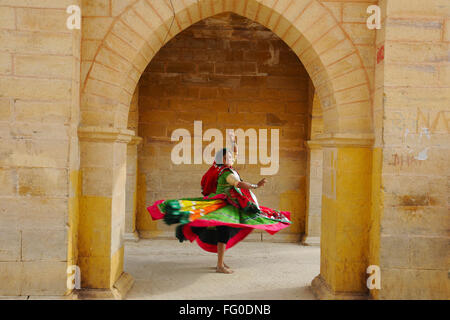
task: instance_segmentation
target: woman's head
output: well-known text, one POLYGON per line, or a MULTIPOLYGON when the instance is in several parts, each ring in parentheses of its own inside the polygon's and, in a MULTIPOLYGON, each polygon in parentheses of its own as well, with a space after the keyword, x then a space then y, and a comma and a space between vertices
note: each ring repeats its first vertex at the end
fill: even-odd
POLYGON ((215 160, 216 164, 221 165, 223 164, 231 166, 233 163, 233 156, 231 152, 226 148, 223 148, 216 153, 215 160))

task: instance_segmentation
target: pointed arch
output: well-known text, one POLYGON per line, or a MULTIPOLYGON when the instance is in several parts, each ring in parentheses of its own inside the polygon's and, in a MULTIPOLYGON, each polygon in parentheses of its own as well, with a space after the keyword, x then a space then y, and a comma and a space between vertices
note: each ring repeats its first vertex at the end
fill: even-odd
POLYGON ((367 72, 356 47, 330 11, 317 0, 247 0, 243 1, 229 0, 186 0, 172 1, 173 7, 167 0, 136 0, 126 8, 116 18, 97 51, 87 75, 82 89, 81 104, 81 126, 89 126, 126 128, 130 102, 135 88, 141 75, 158 50, 179 33, 198 21, 223 12, 232 12, 253 20, 273 31, 296 53, 310 75, 322 105, 325 132, 334 134, 345 133, 361 133, 366 134, 372 132, 370 85, 367 72))

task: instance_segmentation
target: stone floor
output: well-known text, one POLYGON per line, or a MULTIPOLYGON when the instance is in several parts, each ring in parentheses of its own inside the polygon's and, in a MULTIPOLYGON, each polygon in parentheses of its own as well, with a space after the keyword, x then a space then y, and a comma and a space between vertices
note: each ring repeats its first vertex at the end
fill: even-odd
POLYGON ((141 239, 138 243, 126 242, 125 249, 125 271, 131 274, 135 280, 135 284, 128 294, 127 299, 256 299, 260 300, 269 299, 291 300, 314 299, 310 286, 311 281, 320 272, 320 247, 309 247, 294 243, 248 242, 241 242, 226 253, 225 262, 235 271, 232 275, 215 273, 216 254, 205 252, 196 245, 188 242, 179 243, 175 240, 145 240, 141 239))
MULTIPOLYGON (((166 299, 170 300, 191 299, 224 300, 231 299, 242 300, 246 299, 263 300, 267 299, 282 300, 301 300, 314 299, 310 286, 311 281, 320 272, 320 247, 303 246, 297 243, 283 243, 244 241, 238 244, 226 253, 225 261, 235 272, 229 275, 215 273, 216 254, 205 252, 196 245, 188 242, 180 243, 176 240, 146 240, 142 239, 138 242, 125 242, 125 271, 132 275, 135 280, 134 285, 128 294, 126 299, 166 299)), ((53 296, 0 296, 0 300, 8 299, 21 300, 52 300, 69 299, 69 297, 53 296)))

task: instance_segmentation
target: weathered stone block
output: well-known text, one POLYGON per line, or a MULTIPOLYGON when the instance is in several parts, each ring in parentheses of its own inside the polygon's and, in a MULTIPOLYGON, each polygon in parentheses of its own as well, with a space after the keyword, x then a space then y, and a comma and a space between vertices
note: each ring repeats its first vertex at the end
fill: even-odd
POLYGON ((24 277, 23 272, 23 262, 0 262, 0 294, 8 296, 17 296, 21 295, 24 277))
POLYGON ((408 85, 411 86, 420 86, 424 81, 428 83, 428 85, 432 85, 439 86, 439 71, 437 66, 433 65, 420 65, 412 64, 410 65, 387 65, 384 71, 385 85, 392 86, 408 85))
POLYGON ((56 10, 48 8, 43 9, 31 8, 16 8, 17 26, 17 30, 36 31, 50 31, 62 33, 66 33, 70 34, 71 30, 67 29, 66 25, 66 21, 68 16, 66 12, 62 10, 56 10))
POLYGON ((387 0, 387 6, 386 8, 389 15, 398 16, 403 16, 406 8, 408 9, 408 16, 412 16, 418 18, 422 16, 448 16, 450 13, 450 6, 446 0, 432 0, 426 3, 422 1, 418 0, 398 0, 391 2, 387 0))
POLYGON ((345 30, 349 35, 354 44, 360 44, 371 45, 374 44, 376 32, 375 34, 375 29, 373 30, 368 29, 366 24, 343 23, 342 25, 345 30))
POLYGON ((355 86, 363 84, 367 84, 367 78, 366 71, 363 69, 359 69, 340 76, 334 81, 334 89, 337 90, 341 90, 355 86))
POLYGON ((340 59, 345 57, 350 52, 353 50, 353 45, 354 45, 350 40, 346 39, 346 40, 340 42, 336 46, 329 49, 321 54, 321 60, 323 64, 327 65, 332 63, 340 59))
POLYGON ((433 20, 407 19, 409 20, 402 19, 388 18, 386 24, 386 29, 385 34, 386 40, 400 40, 407 41, 412 38, 416 41, 421 41, 425 42, 432 41, 440 41, 442 33, 442 20, 433 20))
MULTIPOLYGON (((441 65, 439 68, 439 82, 441 86, 445 86, 449 84, 450 82, 450 66, 448 65, 441 65)), ((450 60, 450 58, 446 60, 450 60)))
POLYGON ((0 228, 0 261, 21 261, 21 237, 22 235, 20 230, 14 229, 3 229, 9 226, 3 225, 1 230, 0 228))
POLYGON ((0 74, 11 74, 12 70, 12 58, 11 54, 7 53, 0 52, 0 74))
POLYGON ((424 43, 422 42, 416 43, 388 42, 385 49, 386 53, 385 61, 387 62, 416 63, 437 63, 449 61, 450 59, 448 51, 448 44, 442 43, 424 43))
POLYGON ((63 261, 34 261, 30 262, 23 262, 23 278, 21 295, 64 295, 67 289, 66 285, 67 281, 67 262, 63 261))
POLYGON ((68 196, 68 191, 67 185, 68 179, 68 172, 64 169, 36 168, 20 168, 18 171, 18 191, 19 195, 40 196, 68 196))
POLYGON ((448 42, 449 40, 450 42, 450 19, 446 19, 444 23, 443 38, 444 38, 443 40, 448 42))
MULTIPOLYGON (((97 1, 82 0, 83 16, 97 16, 95 17, 102 16, 109 16, 111 8, 110 7, 111 1, 107 0, 95 0, 97 1)), ((122 1, 126 3, 128 1, 122 1)))
POLYGON ((18 226, 22 230, 37 230, 48 229, 61 231, 66 230, 66 225, 68 205, 68 200, 63 198, 32 197, 23 197, 14 205, 11 204, 0 207, 3 212, 4 209, 7 214, 17 213, 18 226))
POLYGON ((369 2, 365 3, 344 3, 343 6, 343 22, 363 22, 365 23, 368 17, 367 10, 368 6, 372 4, 369 2))
POLYGON ((74 52, 72 50, 73 40, 71 34, 59 33, 51 33, 19 32, 15 32, 8 30, 0 30, 0 43, 2 43, 2 50, 7 52, 16 53, 16 52, 23 53, 36 53, 53 54, 70 55, 74 52))
POLYGON ((445 236, 447 233, 450 226, 450 223, 447 218, 448 214, 446 207, 413 206, 406 206, 402 207, 386 207, 381 224, 381 229, 383 233, 390 234, 406 235, 410 234, 428 236, 445 236))
POLYGON ((327 15, 324 16, 324 17, 320 19, 307 29, 303 32, 303 35, 313 44, 320 38, 322 37, 329 32, 333 28, 337 26, 336 21, 331 17, 327 15))
POLYGON ((64 261, 67 257, 67 238, 66 240, 67 233, 66 229, 61 230, 41 229, 34 229, 32 230, 26 230, 22 231, 22 261, 37 261, 35 260, 46 261, 50 260, 57 261, 64 261))
POLYGON ((10 118, 12 113, 11 106, 11 101, 8 99, 0 99, 0 122, 3 121, 7 122, 10 118))
POLYGON ((72 85, 71 81, 55 79, 50 80, 46 79, 13 78, 6 78, 0 77, 0 97, 11 97, 25 99, 48 100, 54 100, 58 99, 60 100, 69 99, 71 96, 72 85))
POLYGON ((111 6, 112 16, 117 16, 121 13, 122 13, 124 9, 132 3, 133 3, 133 0, 111 0, 111 6))
POLYGON ((70 106, 69 102, 52 102, 50 101, 46 102, 32 101, 20 100, 16 100, 14 104, 16 120, 26 122, 54 123, 65 123, 69 120, 70 112, 70 106))
POLYGON ((343 12, 343 3, 339 2, 338 2, 325 1, 321 3, 324 4, 332 13, 338 22, 342 22, 343 18, 342 16, 343 12))
MULTIPOLYGON (((312 26, 314 22, 318 20, 319 18, 323 17, 326 12, 324 8, 318 3, 316 2, 312 2, 306 9, 298 20, 294 24, 299 30, 304 31, 308 28, 312 26)), ((270 23, 269 26, 270 28, 270 23)))
POLYGON ((380 242, 380 262, 384 267, 389 268, 407 268, 411 266, 411 243, 410 239, 406 236, 401 237, 396 235, 384 236, 382 234, 380 242))
POLYGON ((354 102, 365 101, 369 100, 370 96, 370 94, 368 86, 363 85, 355 88, 350 88, 340 92, 335 93, 335 98, 338 105, 341 104, 349 103, 354 102))
POLYGON ((102 40, 107 33, 113 21, 113 18, 107 17, 83 17, 82 22, 82 28, 85 32, 82 34, 89 35, 84 39, 95 40, 102 40))
POLYGON ((449 293, 447 270, 424 270, 385 268, 381 267, 381 289, 379 293, 379 299, 448 299, 449 293))
POLYGON ((13 165, 29 167, 56 167, 54 166, 64 167, 67 161, 67 149, 68 144, 66 141, 50 140, 33 140, 34 143, 31 143, 22 137, 18 139, 6 139, 0 142, 0 147, 8 156, 0 160, 1 165, 9 166, 13 165))
POLYGON ((72 77, 72 63, 73 57, 51 56, 47 56, 15 55, 15 74, 19 75, 30 76, 50 76, 69 79, 72 77))
POLYGON ((81 4, 80 0, 43 0, 38 3, 33 2, 35 1, 23 0, 1 0, 0 5, 11 6, 25 7, 42 8, 53 8, 66 9, 69 5, 74 4, 81 4))
POLYGON ((0 196, 13 196, 17 194, 17 172, 14 168, 13 170, 0 168, 0 196))
POLYGON ((413 237, 411 240, 411 267, 419 269, 434 269, 447 270, 450 258, 449 254, 450 240, 447 238, 441 237, 437 238, 417 237, 413 237))
POLYGON ((3 29, 15 29, 15 15, 14 8, 10 7, 0 7, 0 28, 3 29))

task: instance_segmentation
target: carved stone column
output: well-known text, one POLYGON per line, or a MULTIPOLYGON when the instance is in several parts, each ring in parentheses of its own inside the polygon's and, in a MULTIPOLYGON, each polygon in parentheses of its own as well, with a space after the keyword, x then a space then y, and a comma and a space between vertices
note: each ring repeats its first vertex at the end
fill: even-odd
POLYGON ((302 244, 306 245, 319 246, 320 244, 321 209, 322 201, 322 170, 323 154, 321 144, 314 140, 305 142, 308 149, 307 170, 308 170, 307 189, 307 206, 305 230, 305 234, 302 240, 302 244))
POLYGON ((125 234, 124 236, 125 240, 137 241, 139 240, 139 236, 137 232, 135 223, 136 219, 137 199, 137 185, 138 151, 138 146, 142 141, 142 137, 133 137, 130 141, 127 146, 127 165, 126 190, 125 213, 125 234))
POLYGON ((134 135, 133 131, 121 129, 93 127, 83 127, 78 130, 80 145, 80 154, 81 187, 78 248, 78 259, 81 272, 81 287, 89 289, 105 289, 96 292, 102 291, 106 295, 120 296, 131 287, 133 281, 131 277, 123 271, 124 253, 123 237, 125 226, 125 193, 127 145, 134 135))
POLYGON ((313 293, 319 298, 332 299, 356 299, 367 298, 368 290, 366 285, 369 250, 369 233, 371 201, 372 149, 373 140, 371 135, 337 134, 333 135, 323 134, 316 138, 323 148, 323 171, 321 236, 321 261, 320 274, 312 282, 313 293))

